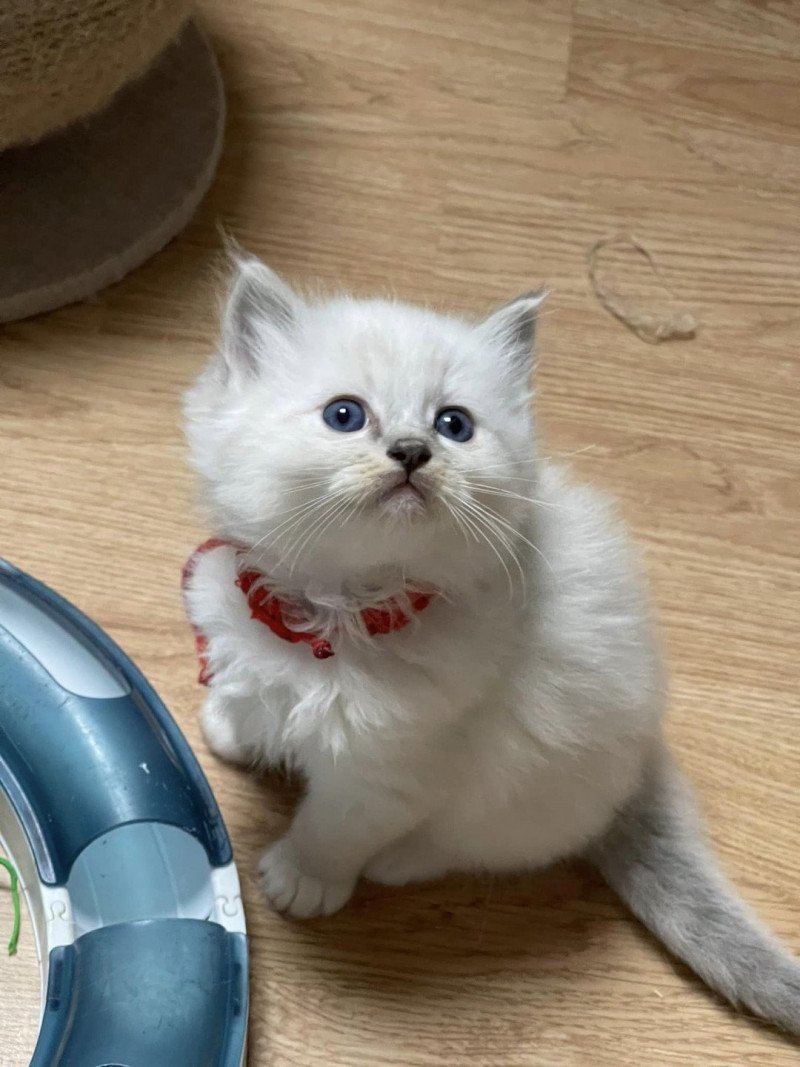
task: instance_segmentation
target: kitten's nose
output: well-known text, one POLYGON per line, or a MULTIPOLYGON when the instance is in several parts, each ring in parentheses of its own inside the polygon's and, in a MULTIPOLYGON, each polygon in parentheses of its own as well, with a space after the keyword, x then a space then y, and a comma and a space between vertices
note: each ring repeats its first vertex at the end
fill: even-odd
POLYGON ((432 454, 428 445, 424 440, 415 438, 404 438, 396 441, 387 451, 387 455, 402 465, 408 476, 431 459, 432 454))

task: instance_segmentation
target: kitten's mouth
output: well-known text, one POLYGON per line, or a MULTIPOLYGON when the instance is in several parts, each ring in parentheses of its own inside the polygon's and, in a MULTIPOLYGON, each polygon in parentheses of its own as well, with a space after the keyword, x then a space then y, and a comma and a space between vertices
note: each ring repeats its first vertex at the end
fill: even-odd
POLYGON ((414 513, 425 509, 426 497, 424 492, 417 483, 410 478, 403 477, 392 484, 381 493, 380 502, 393 512, 414 513))

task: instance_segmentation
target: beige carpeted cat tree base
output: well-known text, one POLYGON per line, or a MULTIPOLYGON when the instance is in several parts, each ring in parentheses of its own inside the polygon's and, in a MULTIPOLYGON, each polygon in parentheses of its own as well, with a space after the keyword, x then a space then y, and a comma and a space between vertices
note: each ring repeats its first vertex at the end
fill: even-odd
POLYGON ((212 179, 221 148, 224 120, 224 96, 216 60, 203 34, 187 19, 189 3, 154 0, 48 0, 32 5, 25 0, 0 0, 0 76, 4 100, 0 113, 0 307, 0 322, 20 319, 85 298, 122 277, 165 245, 190 219, 212 179))

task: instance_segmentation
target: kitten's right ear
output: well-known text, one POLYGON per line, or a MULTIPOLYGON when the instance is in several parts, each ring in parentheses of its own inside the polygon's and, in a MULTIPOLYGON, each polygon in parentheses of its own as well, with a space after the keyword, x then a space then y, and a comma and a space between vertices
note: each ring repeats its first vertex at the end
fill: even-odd
POLYGON ((512 368, 522 373, 527 381, 534 363, 534 345, 538 310, 548 294, 543 289, 526 293, 509 302, 494 312, 484 321, 483 326, 501 345, 508 357, 512 368))
POLYGON ((302 299, 272 270, 258 258, 235 250, 231 255, 234 271, 224 310, 222 324, 221 353, 227 369, 234 375, 254 375, 272 347, 280 344, 292 330, 303 307, 302 299))

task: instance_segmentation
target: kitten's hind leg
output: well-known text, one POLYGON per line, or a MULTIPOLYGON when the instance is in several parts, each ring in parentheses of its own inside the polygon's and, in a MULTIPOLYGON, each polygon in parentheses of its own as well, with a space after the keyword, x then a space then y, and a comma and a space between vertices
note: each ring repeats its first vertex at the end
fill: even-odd
POLYGON ((433 880, 442 877, 457 865, 454 861, 430 835, 424 824, 385 847, 368 863, 363 873, 365 878, 378 884, 400 886, 413 882, 433 880))

